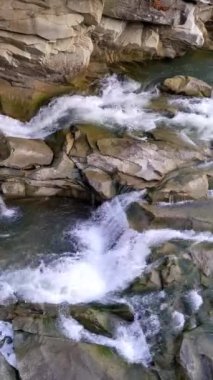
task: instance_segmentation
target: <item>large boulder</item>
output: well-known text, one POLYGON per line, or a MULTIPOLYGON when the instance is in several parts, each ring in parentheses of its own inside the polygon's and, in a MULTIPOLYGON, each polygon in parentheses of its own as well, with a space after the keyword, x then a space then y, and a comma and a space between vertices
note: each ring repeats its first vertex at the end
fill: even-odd
POLYGON ((183 368, 186 378, 190 380, 198 380, 211 379, 213 374, 213 340, 212 325, 204 327, 200 327, 190 332, 184 334, 184 336, 181 347, 180 352, 180 362, 183 368))
POLYGON ((96 168, 89 167, 84 170, 84 174, 88 182, 93 189, 100 195, 102 199, 111 199, 116 194, 116 190, 111 177, 110 176, 110 175, 101 170, 97 168, 96 168))
POLYGON ((93 165, 106 170, 111 166, 113 171, 115 169, 125 174, 134 176, 140 178, 142 178, 147 181, 159 180, 164 175, 170 171, 175 169, 187 162, 203 158, 203 153, 198 151, 184 147, 168 144, 162 141, 139 141, 133 138, 123 137, 125 138, 109 138, 98 140, 97 145, 101 154, 99 161, 96 153, 95 157, 92 155, 87 157, 90 165, 93 161, 93 165))
POLYGON ((51 164, 53 157, 53 152, 45 142, 41 140, 27 140, 19 138, 9 137, 8 141, 11 151, 10 155, 7 159, 0 163, 0 166, 5 166, 5 167, 21 169, 32 167, 39 165, 47 165, 51 164))
POLYGON ((204 97, 211 97, 213 89, 212 87, 203 81, 189 76, 178 75, 167 79, 163 82, 162 90, 169 91, 173 93, 178 94, 189 96, 204 97))
POLYGON ((146 228, 170 228, 171 226, 175 229, 179 229, 183 230, 186 229, 198 231, 213 231, 213 221, 212 217, 213 207, 213 199, 209 199, 207 200, 203 200, 191 202, 185 202, 178 204, 158 204, 154 205, 147 204, 143 202, 136 202, 130 205, 127 211, 127 215, 129 220, 130 226, 137 230, 141 232, 146 228), (135 221, 135 212, 131 212, 132 208, 137 211, 137 217, 135 221), (148 220, 146 216, 146 222, 145 227, 143 222, 146 215, 147 217, 147 212, 149 216, 148 220))
POLYGON ((141 366, 130 366, 124 362, 114 353, 109 349, 99 346, 81 343, 77 343, 63 337, 59 338, 16 332, 15 337, 15 348, 18 364, 18 369, 22 380, 72 380, 76 379, 81 380, 98 380, 102 379, 113 380, 136 380, 141 377, 144 380, 156 380, 157 376, 152 373, 141 366))
POLYGON ((189 167, 181 168, 173 171, 167 174, 157 186, 149 191, 149 196, 152 202, 167 201, 173 201, 192 199, 198 199, 207 198, 209 185, 208 182, 208 178, 205 170, 196 165, 189 167))

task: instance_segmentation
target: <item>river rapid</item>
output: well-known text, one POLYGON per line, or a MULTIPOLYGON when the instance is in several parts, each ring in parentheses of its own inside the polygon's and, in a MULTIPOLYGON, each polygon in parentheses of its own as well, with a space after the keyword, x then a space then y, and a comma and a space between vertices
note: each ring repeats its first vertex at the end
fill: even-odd
MULTIPOLYGON (((126 213, 128 206, 137 201, 146 202, 146 191, 122 194, 96 208, 73 200, 41 200, 5 201, 0 198, 0 250, 1 254, 0 287, 0 305, 22 301, 33 303, 68 304, 99 302, 104 304, 121 303, 127 304, 134 314, 134 322, 115 322, 112 338, 90 332, 78 322, 61 311, 58 322, 62 334, 72 340, 86 342, 111 347, 128 362, 150 366, 161 335, 170 328, 176 336, 183 331, 186 316, 177 308, 169 311, 170 323, 168 328, 162 316, 171 295, 163 290, 142 295, 129 294, 126 290, 149 267, 149 258, 154 248, 174 239, 181 242, 213 242, 213 235, 209 232, 204 232, 169 229, 146 230, 141 233, 130 228, 126 213)), ((113 75, 102 80, 99 95, 84 96, 80 95, 68 95, 52 100, 49 105, 44 107, 26 124, 0 114, 0 130, 7 136, 36 139, 43 139, 60 129, 78 124, 94 124, 141 136, 146 140, 146 133, 162 124, 179 130, 187 141, 209 144, 213 137, 213 99, 179 97, 170 95, 162 97, 166 108, 173 109, 175 113, 173 118, 152 108, 153 101, 163 101, 156 83, 147 89, 133 79, 113 75)), ((6 342, 0 349, 2 353, 15 368, 16 360, 12 344, 13 333, 11 325, 6 322, 0 322, 0 329, 3 336, 11 337, 10 345, 6 342)), ((200 289, 191 288, 183 294, 194 311, 198 311, 203 302, 200 289)))

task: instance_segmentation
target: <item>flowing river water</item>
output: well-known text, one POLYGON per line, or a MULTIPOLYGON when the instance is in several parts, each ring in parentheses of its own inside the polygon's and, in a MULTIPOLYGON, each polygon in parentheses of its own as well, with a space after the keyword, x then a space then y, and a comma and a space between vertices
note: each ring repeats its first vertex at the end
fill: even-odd
MULTIPOLYGON (((153 248, 173 239, 196 242, 207 241, 213 242, 213 235, 209 233, 168 229, 149 230, 140 233, 130 229, 126 214, 127 207, 136 200, 144 201, 145 192, 133 192, 118 196, 95 209, 87 205, 71 200, 37 200, 11 201, 6 204, 0 197, 0 244, 1 248, 0 293, 0 303, 14 302, 20 300, 37 303, 68 304, 88 303, 98 301, 105 304, 118 303, 128 304, 134 314, 134 321, 130 323, 115 323, 113 337, 109 338, 89 332, 77 321, 62 314, 59 321, 61 330, 68 338, 78 341, 85 341, 114 348, 126 360, 131 363, 141 363, 147 367, 152 361, 152 353, 158 336, 167 328, 160 315, 169 299, 169 295, 162 291, 144 296, 128 295, 125 291, 135 278, 141 275, 148 265, 148 260, 153 248)), ((27 123, 0 115, 0 128, 5 135, 26 138, 44 138, 59 129, 78 123, 91 123, 130 132, 149 131, 162 122, 172 128, 178 128, 190 142, 192 139, 210 142, 213 136, 213 99, 204 99, 168 96, 163 99, 167 107, 172 107, 177 111, 172 119, 166 115, 153 110, 150 104, 159 99, 159 92, 155 85, 147 90, 141 89, 141 84, 131 79, 120 79, 114 75, 102 81, 100 95, 88 96, 68 95, 55 99, 46 107, 42 108, 32 120, 27 123)), ((173 310, 170 316, 172 321, 170 327, 176 333, 183 328, 185 316, 179 310, 173 310)), ((198 289, 191 289, 185 294, 195 311, 199 308, 203 300, 198 289)), ((1 346, 0 350, 12 365, 16 366, 12 343, 1 346)), ((7 323, 0 322, 1 335, 12 336, 11 326, 7 323)))

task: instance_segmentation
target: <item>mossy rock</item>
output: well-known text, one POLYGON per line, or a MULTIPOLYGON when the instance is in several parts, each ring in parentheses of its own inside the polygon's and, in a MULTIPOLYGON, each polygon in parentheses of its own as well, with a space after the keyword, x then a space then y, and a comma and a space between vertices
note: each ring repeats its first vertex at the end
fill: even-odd
POLYGON ((140 379, 147 380, 157 380, 158 376, 150 369, 146 368, 141 365, 132 365, 126 362, 113 350, 101 346, 82 343, 77 343, 65 338, 41 337, 35 334, 24 334, 21 332, 15 332, 15 347, 20 375, 22 380, 47 380, 58 379, 68 380, 72 379, 85 380, 98 380, 102 379, 111 380, 136 380, 140 379), (29 363, 33 363, 33 366, 29 365, 29 363))

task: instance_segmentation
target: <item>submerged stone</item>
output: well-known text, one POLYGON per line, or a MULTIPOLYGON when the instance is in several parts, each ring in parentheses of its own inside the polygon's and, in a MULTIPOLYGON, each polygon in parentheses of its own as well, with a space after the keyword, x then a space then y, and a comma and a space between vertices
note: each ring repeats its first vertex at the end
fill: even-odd
POLYGON ((163 83, 163 87, 162 88, 167 91, 171 91, 172 93, 190 96, 201 97, 211 97, 213 91, 212 87, 203 81, 189 76, 178 75, 171 78, 166 79, 163 83))

